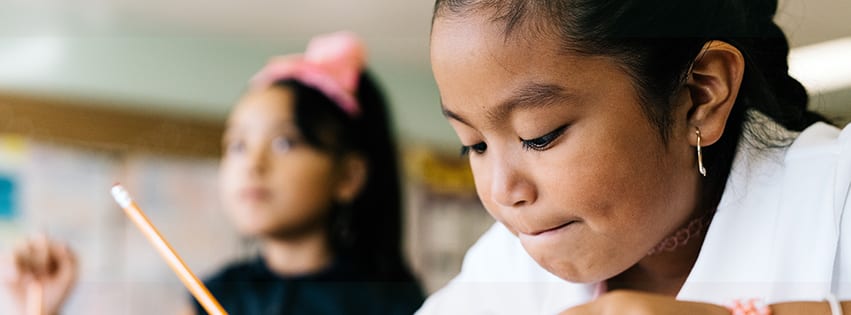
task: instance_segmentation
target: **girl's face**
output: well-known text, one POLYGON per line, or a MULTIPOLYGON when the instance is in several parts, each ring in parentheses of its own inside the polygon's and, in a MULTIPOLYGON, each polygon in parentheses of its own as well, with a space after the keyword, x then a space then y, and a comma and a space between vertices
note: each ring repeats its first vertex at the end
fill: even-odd
POLYGON ((337 165, 334 157, 305 144, 294 121, 294 97, 291 90, 275 87, 249 91, 235 107, 230 115, 223 141, 224 153, 220 169, 223 201, 238 229, 245 234, 263 237, 296 237, 322 229, 334 199, 334 192, 337 182, 337 165))
POLYGON ((580 282, 601 281, 621 273, 641 260, 651 248, 686 222, 697 205, 698 176, 693 148, 688 143, 685 106, 675 107, 673 130, 667 144, 642 110, 630 76, 610 59, 567 54, 559 51, 559 42, 541 35, 529 40, 519 38, 526 30, 517 30, 507 39, 502 31, 503 25, 472 14, 464 17, 439 18, 434 22, 431 41, 431 62, 446 116, 468 152, 479 196, 490 214, 518 236, 526 251, 547 270, 569 281, 580 282))

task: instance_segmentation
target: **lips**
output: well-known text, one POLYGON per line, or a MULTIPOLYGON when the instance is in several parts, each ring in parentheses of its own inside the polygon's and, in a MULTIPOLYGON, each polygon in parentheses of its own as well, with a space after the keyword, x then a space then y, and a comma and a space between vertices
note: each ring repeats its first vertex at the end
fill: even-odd
POLYGON ((248 201, 258 202, 256 201, 263 201, 267 200, 271 198, 271 190, 261 187, 248 187, 239 190, 239 198, 248 201))
POLYGON ((554 232, 563 228, 567 227, 567 226, 577 222, 576 220, 570 220, 572 221, 565 222, 565 223, 548 229, 542 230, 540 230, 528 235, 534 236, 554 232))
POLYGON ((551 233, 566 227, 574 223, 578 222, 578 220, 572 220, 549 228, 541 229, 534 231, 530 233, 520 232, 522 233, 531 236, 538 236, 544 234, 551 233))

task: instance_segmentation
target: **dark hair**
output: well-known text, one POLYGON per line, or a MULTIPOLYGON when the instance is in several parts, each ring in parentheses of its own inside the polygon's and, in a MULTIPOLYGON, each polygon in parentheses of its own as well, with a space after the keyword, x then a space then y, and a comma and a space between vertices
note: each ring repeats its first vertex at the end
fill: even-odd
POLYGON ((802 85, 788 74, 787 58, 789 46, 784 34, 773 21, 778 0, 663 0, 650 2, 635 0, 435 0, 434 19, 460 17, 468 14, 487 13, 494 23, 503 23, 506 40, 518 31, 527 38, 560 40, 563 51, 579 54, 610 57, 632 77, 640 98, 643 111, 660 132, 663 139, 667 140, 672 121, 671 98, 683 85, 693 62, 700 54, 704 45, 711 40, 721 40, 739 48, 745 59, 745 72, 738 96, 721 139, 713 145, 704 149, 704 163, 710 171, 705 181, 711 194, 707 195, 704 204, 717 205, 732 164, 736 149, 743 134, 748 131, 767 144, 781 140, 787 145, 789 139, 770 139, 771 135, 747 128, 748 110, 755 110, 764 114, 788 129, 799 131, 824 118, 807 110, 808 96, 802 85))
POLYGON ((350 205, 334 205, 328 224, 332 249, 339 255, 354 263, 357 270, 365 279, 376 281, 412 281, 414 277, 404 262, 401 243, 402 207, 396 146, 393 139, 388 106, 377 84, 369 73, 363 72, 359 80, 357 95, 360 111, 359 115, 351 116, 318 90, 291 79, 276 82, 274 86, 292 90, 295 97, 294 114, 295 122, 307 144, 338 157, 348 153, 361 154, 368 162, 368 172, 364 187, 350 205))

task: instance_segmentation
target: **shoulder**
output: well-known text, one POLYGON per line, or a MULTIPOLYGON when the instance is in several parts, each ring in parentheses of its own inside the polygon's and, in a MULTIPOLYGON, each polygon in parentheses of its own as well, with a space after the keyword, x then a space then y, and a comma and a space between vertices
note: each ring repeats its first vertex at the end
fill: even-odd
POLYGON ((232 282, 236 282, 258 280, 263 277, 264 271, 257 265, 261 263, 257 260, 244 260, 231 263, 225 266, 204 280, 205 284, 209 286, 232 282))
POLYGON ((420 307, 425 299, 425 295, 422 289, 418 283, 414 281, 382 281, 380 282, 368 282, 355 289, 358 292, 352 292, 351 296, 359 300, 355 303, 351 303, 349 309, 353 309, 362 303, 373 304, 366 308, 372 311, 363 313, 398 314, 412 314, 420 307))
POLYGON ((812 156, 820 155, 837 156, 843 153, 847 154, 847 151, 851 150, 851 125, 841 129, 835 126, 820 122, 808 127, 799 134, 791 146, 787 155, 787 159, 806 158, 812 156))
POLYGON ((788 146, 776 146, 757 144, 744 140, 736 157, 713 223, 725 223, 724 229, 731 229, 735 226, 754 233, 760 232, 769 233, 785 232, 792 235, 815 236, 833 227, 828 239, 837 235, 842 214, 850 204, 846 202, 851 186, 851 126, 841 129, 825 123, 817 123, 796 134, 771 123, 766 123, 766 130, 779 130, 783 137, 789 137, 793 139, 788 146))
POLYGON ((355 263, 351 254, 340 254, 331 269, 316 277, 306 278, 315 282, 309 287, 335 296, 340 305, 345 305, 346 309, 359 311, 352 313, 383 314, 411 314, 420 306, 425 298, 425 294, 419 282, 403 263, 400 259, 391 263, 392 267, 379 274, 370 268, 365 268, 362 263, 355 263))
POLYGON ((733 163, 719 209, 728 208, 773 211, 786 201, 793 200, 812 204, 829 199, 846 199, 851 180, 851 126, 842 129, 820 122, 812 125, 800 132, 792 132, 767 118, 755 114, 756 119, 752 123, 753 132, 744 135, 733 163), (753 205, 749 205, 748 201, 760 201, 753 205), (773 144, 772 141, 778 141, 785 144, 773 144), (825 194, 829 191, 835 194, 825 194), (757 139, 767 138, 775 140, 757 139))
MULTIPOLYGON (((262 295, 268 291, 269 285, 273 284, 273 279, 263 276, 262 268, 257 265, 261 263, 258 258, 253 260, 247 260, 234 262, 229 264, 210 276, 205 278, 203 282, 210 292, 229 313, 243 313, 260 304, 259 300, 262 299, 262 295)), ((207 314, 193 297, 192 302, 194 306, 196 314, 207 314)))
POLYGON ((684 299, 720 303, 744 296, 761 296, 770 301, 815 300, 822 299, 846 270, 840 266, 851 265, 843 262, 851 244, 848 229, 849 188, 851 184, 851 126, 842 129, 823 123, 817 123, 798 133, 782 130, 794 139, 789 146, 769 148, 744 143, 735 161, 723 195, 708 231, 699 256, 679 297, 684 299))
POLYGON ((224 304, 243 304, 248 300, 253 300, 271 294, 280 289, 284 282, 284 280, 274 275, 265 266, 260 258, 256 259, 236 262, 228 265, 215 274, 205 280, 204 283, 212 294, 218 298, 224 304))
POLYGON ((792 183, 788 184, 799 188, 803 191, 812 191, 817 194, 816 198, 833 200, 833 209, 838 217, 844 209, 849 206, 845 201, 848 199, 851 186, 851 124, 841 129, 824 123, 816 123, 803 131, 796 139, 789 149, 784 159, 785 169, 789 175, 785 178, 792 183), (818 187, 823 189, 819 192, 813 191, 812 187, 818 187))

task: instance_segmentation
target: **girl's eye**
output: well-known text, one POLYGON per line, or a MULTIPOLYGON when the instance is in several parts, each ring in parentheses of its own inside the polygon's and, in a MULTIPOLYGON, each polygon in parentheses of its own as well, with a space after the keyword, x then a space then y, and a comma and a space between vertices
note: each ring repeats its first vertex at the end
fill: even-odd
POLYGON ((241 153, 245 151, 246 149, 246 145, 244 141, 240 140, 233 140, 235 141, 230 141, 226 142, 225 147, 226 151, 230 154, 241 153))
POLYGON ((483 142, 479 142, 479 143, 468 146, 462 146, 461 149, 461 155, 463 156, 468 155, 471 150, 477 154, 483 154, 487 148, 487 144, 483 142))
POLYGON ((296 144, 296 142, 292 139, 285 137, 278 137, 273 140, 273 141, 272 145, 274 150, 282 152, 286 152, 292 149, 296 144))
POLYGON ((560 127, 553 131, 543 136, 536 138, 528 140, 520 139, 524 149, 529 149, 539 151, 543 151, 549 148, 550 144, 560 136, 563 134, 567 126, 566 125, 560 127))

